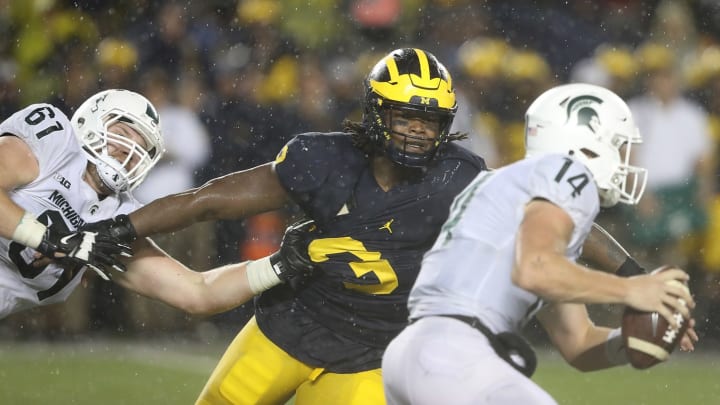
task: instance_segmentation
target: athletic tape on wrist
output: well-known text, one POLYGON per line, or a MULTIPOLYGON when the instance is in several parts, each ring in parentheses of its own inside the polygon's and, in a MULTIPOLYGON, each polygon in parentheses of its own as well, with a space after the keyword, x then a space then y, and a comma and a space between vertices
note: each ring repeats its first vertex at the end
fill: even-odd
POLYGON ((34 249, 38 247, 43 240, 47 227, 41 223, 29 212, 25 212, 16 228, 12 236, 12 240, 26 246, 34 249))
POLYGON ((269 257, 264 257, 264 258, 252 261, 247 264, 246 270, 249 286, 253 293, 257 294, 281 283, 280 279, 273 268, 269 257))
POLYGON ((609 332, 605 345, 605 354, 610 364, 619 366, 626 364, 629 362, 623 340, 620 327, 609 332))

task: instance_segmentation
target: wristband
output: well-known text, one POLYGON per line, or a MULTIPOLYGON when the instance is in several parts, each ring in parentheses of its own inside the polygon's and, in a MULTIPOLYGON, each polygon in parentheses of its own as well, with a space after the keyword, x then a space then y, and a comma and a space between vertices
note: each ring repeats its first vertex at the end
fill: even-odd
POLYGON ((605 344, 605 354, 608 361, 611 365, 616 366, 627 364, 629 362, 620 327, 609 332, 605 344))
POLYGON ((44 224, 40 223, 32 214, 26 211, 15 229, 11 239, 14 241, 31 248, 35 249, 39 246, 43 239, 47 228, 44 224))
POLYGON ((253 293, 257 294, 281 283, 281 280, 276 273, 272 265, 269 257, 265 257, 257 260, 251 261, 247 264, 246 271, 249 286, 253 293))
POLYGON ((623 277, 628 277, 645 274, 647 273, 645 269, 636 262, 632 257, 628 256, 621 266, 620 266, 616 272, 616 275, 623 277))

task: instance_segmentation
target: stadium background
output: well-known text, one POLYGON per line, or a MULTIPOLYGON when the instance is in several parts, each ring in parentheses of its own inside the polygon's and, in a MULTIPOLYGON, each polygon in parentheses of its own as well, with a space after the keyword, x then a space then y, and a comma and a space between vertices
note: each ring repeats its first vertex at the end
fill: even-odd
MULTIPOLYGON (((712 144, 705 161, 708 171, 692 173, 714 185, 719 172, 713 159, 720 136, 720 5, 711 0, 503 1, 421 0, 288 0, 124 1, 0 0, 0 118, 29 103, 45 101, 59 105, 69 116, 84 99, 100 89, 118 87, 142 92, 160 108, 169 152, 160 172, 140 195, 148 200, 172 191, 172 184, 198 185, 210 178, 268 161, 293 134, 311 130, 338 130, 343 118, 359 119, 363 77, 378 58, 397 47, 414 46, 432 51, 452 72, 461 102, 455 129, 470 133, 468 145, 495 167, 521 158, 523 114, 528 102, 551 85, 573 81, 587 81, 606 85, 628 99, 648 92, 647 79, 658 72, 672 73, 682 86, 682 95, 703 108, 712 144)), ((198 320, 90 277, 66 304, 26 312, 0 321, 0 404, 191 403, 227 343, 250 315, 249 307, 198 320)), ((593 374, 576 374, 549 352, 543 334, 532 324, 527 331, 544 354, 537 380, 563 403, 720 403, 720 387, 712 379, 720 328, 720 221, 717 186, 709 188, 693 205, 691 225, 675 221, 667 230, 647 229, 629 220, 638 214, 619 210, 604 211, 599 220, 651 269, 661 262, 679 263, 691 273, 699 307, 696 313, 701 342, 697 353, 676 355, 671 363, 650 371, 616 370, 593 374)), ((241 221, 208 223, 156 240, 172 254, 197 270, 264 255, 276 249, 285 226, 297 213, 290 209, 241 221)), ((592 310, 599 323, 618 323, 619 308, 599 307, 592 310)))

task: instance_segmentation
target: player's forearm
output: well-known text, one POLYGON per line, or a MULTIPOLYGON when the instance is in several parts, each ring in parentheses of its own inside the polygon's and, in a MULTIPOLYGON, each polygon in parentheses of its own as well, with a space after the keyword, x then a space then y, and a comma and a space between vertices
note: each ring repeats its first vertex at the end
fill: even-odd
MULTIPOLYGON (((5 192, 0 191, 0 226, 0 236, 39 251, 49 256, 53 256, 56 249, 57 240, 53 239, 53 243, 50 243, 50 236, 48 227, 37 219, 35 214, 27 211, 13 202, 5 192)), ((54 237, 58 234, 52 234, 54 237)))
POLYGON ((141 248, 136 255, 127 262, 127 272, 117 273, 113 279, 122 286, 148 298, 159 301, 193 315, 211 315, 234 308, 250 300, 254 295, 246 276, 246 263, 233 264, 204 272, 197 272, 192 270, 153 247, 152 249, 141 248))
POLYGON ((202 292, 202 299, 198 301, 195 310, 204 314, 214 314, 226 311, 237 307, 247 302, 255 296, 255 294, 249 284, 247 274, 247 267, 250 262, 242 262, 224 266, 202 273, 204 286, 202 292))
MULTIPOLYGON (((579 350, 566 358, 567 362, 576 369, 584 372, 595 371, 610 368, 620 365, 609 360, 607 342, 611 329, 603 327, 593 327, 588 330, 588 332, 579 350)), ((622 348, 623 353, 613 353, 612 356, 625 357, 624 348, 622 348)))
POLYGON ((238 219, 281 208, 288 202, 288 197, 272 169, 269 163, 248 170, 237 172, 211 180, 199 188, 161 198, 132 213, 130 219, 139 237, 174 231, 184 228, 196 222, 223 219, 238 219))
POLYGON ((554 346, 559 350, 566 362, 581 371, 591 371, 603 369, 626 363, 627 359, 623 344, 618 330, 595 326, 588 316, 587 308, 584 304, 568 303, 550 303, 537 314, 538 319, 547 333, 554 346), (612 339, 608 339, 609 334, 612 339))
POLYGON ((121 273, 113 273, 113 281, 128 289, 148 298, 156 300, 189 313, 199 313, 196 309, 197 303, 201 301, 204 289, 204 281, 202 273, 193 271, 169 256, 155 245, 150 239, 141 238, 133 246, 134 253, 133 257, 124 260, 127 270, 121 273))
POLYGON ((605 229, 594 223, 592 228, 583 246, 583 252, 580 260, 584 263, 593 268, 615 274, 623 277, 627 277, 646 273, 646 271, 605 229))
POLYGON ((583 251, 580 259, 585 263, 597 269, 613 273, 617 271, 629 256, 628 252, 606 231, 601 227, 594 223, 592 228, 583 246, 583 251))
POLYGON ((3 212, 0 216, 0 236, 1 236, 7 239, 12 239, 12 237, 25 212, 26 211, 13 202, 4 190, 0 190, 0 212, 3 212))
POLYGON ((155 200, 130 214, 130 220, 138 237, 142 237, 171 232, 183 229, 191 225, 196 222, 200 222, 208 219, 212 219, 208 208, 198 203, 197 189, 193 189, 185 192, 171 195, 155 200))
POLYGON ((598 304, 614 304, 623 303, 628 291, 628 287, 624 279, 610 274, 592 270, 576 264, 559 254, 543 253, 529 254, 525 259, 518 262, 512 274, 513 282, 521 288, 525 289, 549 301, 558 302, 568 302, 598 304))
POLYGON ((280 283, 279 279, 271 268, 269 272, 273 277, 270 282, 258 283, 258 268, 255 269, 256 278, 249 277, 249 267, 254 264, 260 263, 260 271, 267 258, 232 264, 213 269, 205 272, 198 273, 185 268, 183 274, 185 279, 183 285, 179 285, 172 291, 168 291, 168 296, 163 299, 164 302, 177 307, 188 313, 198 315, 211 315, 227 311, 246 303, 257 294, 270 288, 280 283))
POLYGON ((130 266, 127 272, 114 275, 113 280, 125 288, 151 299, 159 301, 190 314, 197 315, 207 315, 219 312, 221 310, 213 310, 209 297, 208 288, 201 273, 194 272, 188 269, 182 268, 178 265, 165 263, 158 263, 161 267, 156 267, 154 271, 138 271, 136 267, 130 266))

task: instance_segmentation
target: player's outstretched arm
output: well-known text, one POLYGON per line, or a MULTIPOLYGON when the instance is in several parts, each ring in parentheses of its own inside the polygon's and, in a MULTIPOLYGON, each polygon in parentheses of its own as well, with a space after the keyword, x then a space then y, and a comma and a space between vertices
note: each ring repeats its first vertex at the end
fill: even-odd
POLYGON ((243 304, 255 295, 283 282, 296 281, 311 274, 314 267, 308 256, 309 228, 314 225, 309 221, 290 225, 284 234, 279 251, 267 257, 261 259, 224 266, 204 272, 193 271, 169 256, 147 238, 140 239, 133 246, 136 255, 127 260, 128 271, 124 273, 117 273, 114 279, 123 286, 145 296, 158 300, 192 314, 209 315, 229 310, 243 304))
POLYGON ((200 315, 209 315, 222 312, 236 307, 246 302, 256 294, 249 286, 247 275, 247 262, 228 265, 203 272, 196 272, 169 256, 150 240, 143 237, 133 245, 134 256, 126 261, 127 272, 114 274, 113 280, 127 288, 149 298, 158 300, 191 314, 200 315))
POLYGON ((221 219, 238 219, 281 208, 289 201, 289 197, 280 182, 271 162, 254 168, 229 174, 209 181, 200 187, 158 199, 129 215, 137 237, 142 237, 179 230, 197 222, 221 219))

